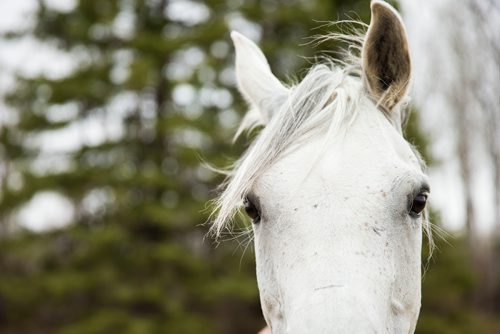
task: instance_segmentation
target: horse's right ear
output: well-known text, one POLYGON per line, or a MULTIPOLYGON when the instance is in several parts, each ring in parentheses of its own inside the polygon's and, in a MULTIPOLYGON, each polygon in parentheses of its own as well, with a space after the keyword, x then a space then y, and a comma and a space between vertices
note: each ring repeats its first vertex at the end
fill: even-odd
POLYGON ((231 37, 235 46, 236 54, 236 63, 235 68, 237 81, 239 90, 252 107, 258 110, 261 118, 259 124, 266 124, 271 117, 272 110, 270 110, 276 97, 285 95, 288 91, 273 74, 267 61, 264 55, 258 46, 248 38, 237 32, 233 31, 231 37))
POLYGON ((364 82, 373 98, 387 110, 390 111, 405 97, 410 82, 411 74, 411 64, 410 55, 406 31, 402 21, 398 13, 390 5, 383 1, 377 0, 371 1, 371 22, 365 40, 362 52, 363 70, 364 82))

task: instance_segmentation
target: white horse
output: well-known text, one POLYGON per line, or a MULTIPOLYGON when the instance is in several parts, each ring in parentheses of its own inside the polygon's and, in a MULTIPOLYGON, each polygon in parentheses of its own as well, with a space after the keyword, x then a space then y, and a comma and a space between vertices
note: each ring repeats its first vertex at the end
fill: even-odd
POLYGON ((372 19, 365 37, 346 37, 355 45, 358 40, 361 57, 347 61, 341 66, 315 65, 300 83, 292 87, 286 87, 272 74, 265 56, 253 42, 235 31, 231 34, 236 50, 236 72, 239 89, 250 105, 250 109, 242 123, 239 132, 261 124, 265 126, 230 173, 217 203, 216 216, 212 230, 217 236, 225 229, 241 205, 252 220, 258 283, 263 314, 272 333, 413 333, 415 328, 421 303, 421 256, 422 228, 428 230, 428 223, 423 214, 429 191, 429 186, 420 157, 401 135, 406 115, 407 93, 411 77, 411 65, 406 32, 400 16, 391 6, 382 1, 371 1, 372 19))

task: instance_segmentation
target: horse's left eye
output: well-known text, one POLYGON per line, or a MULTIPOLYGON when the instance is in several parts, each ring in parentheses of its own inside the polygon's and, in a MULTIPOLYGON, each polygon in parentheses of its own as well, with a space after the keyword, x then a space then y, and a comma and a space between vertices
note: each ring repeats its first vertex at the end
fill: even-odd
POLYGON ((410 215, 414 217, 419 217, 425 208, 427 200, 428 194, 427 192, 423 192, 419 194, 413 199, 413 202, 410 211, 410 215))
POLYGON ((256 224, 260 222, 260 213, 259 211, 252 201, 247 197, 245 197, 243 201, 244 209, 247 215, 251 218, 253 223, 256 224))

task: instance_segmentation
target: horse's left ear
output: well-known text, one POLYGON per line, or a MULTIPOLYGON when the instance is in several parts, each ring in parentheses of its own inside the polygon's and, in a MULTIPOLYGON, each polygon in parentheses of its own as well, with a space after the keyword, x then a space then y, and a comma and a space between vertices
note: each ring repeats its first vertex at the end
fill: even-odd
POLYGON ((393 110, 396 105, 405 97, 410 82, 411 74, 411 63, 407 36, 406 31, 401 18, 394 8, 383 1, 375 0, 371 2, 371 11, 372 17, 362 50, 363 72, 365 85, 372 96, 379 104, 389 111, 393 110))

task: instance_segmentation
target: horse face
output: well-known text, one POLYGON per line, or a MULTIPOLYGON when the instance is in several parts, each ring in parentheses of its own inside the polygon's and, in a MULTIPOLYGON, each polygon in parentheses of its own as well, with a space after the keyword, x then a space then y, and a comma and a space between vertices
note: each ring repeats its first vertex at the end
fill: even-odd
POLYGON ((266 126, 244 157, 240 160, 221 197, 215 229, 219 231, 237 199, 244 196, 245 210, 253 221, 258 284, 265 318, 274 333, 388 332, 395 333, 414 331, 420 307, 420 264, 422 216, 429 188, 417 156, 401 135, 402 119, 402 106, 411 76, 410 60, 405 29, 399 16, 392 7, 381 1, 372 1, 372 20, 361 50, 361 79, 319 67, 305 78, 296 88, 287 88, 273 75, 263 54, 255 44, 237 32, 232 34, 236 49, 236 71, 239 88, 251 107, 241 126, 245 128, 259 123, 266 126))
POLYGON ((333 140, 318 160, 318 149, 324 142, 321 137, 299 147, 275 164, 258 179, 247 198, 258 207, 259 220, 253 224, 258 281, 263 312, 274 333, 380 332, 407 333, 414 330, 420 307, 420 262, 422 218, 413 200, 428 192, 428 185, 415 156, 406 142, 373 104, 367 99, 344 137, 333 140))

